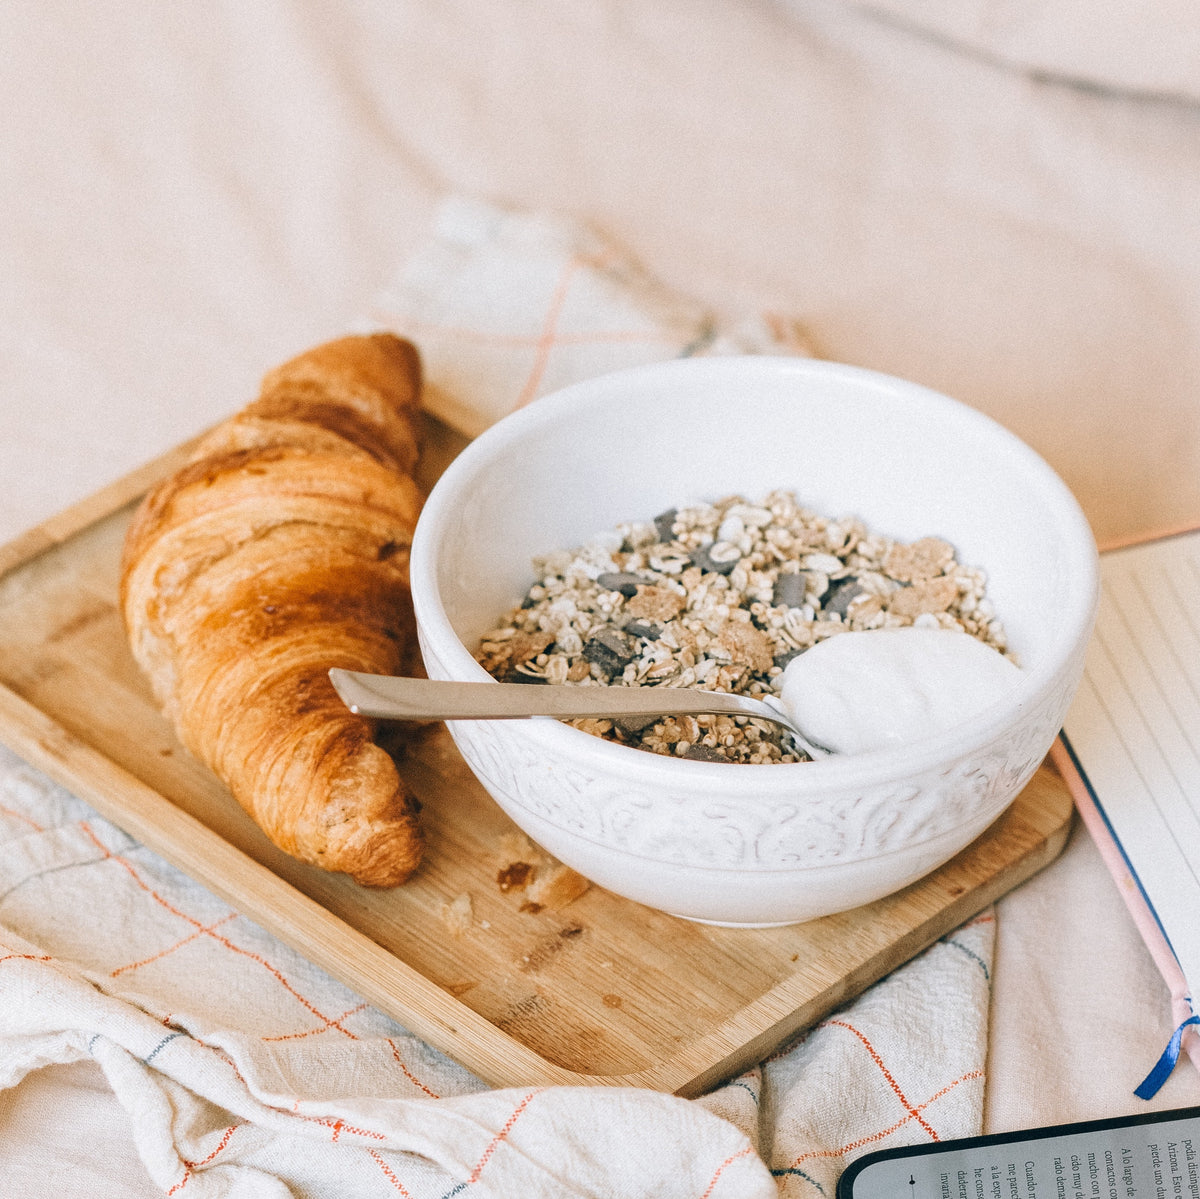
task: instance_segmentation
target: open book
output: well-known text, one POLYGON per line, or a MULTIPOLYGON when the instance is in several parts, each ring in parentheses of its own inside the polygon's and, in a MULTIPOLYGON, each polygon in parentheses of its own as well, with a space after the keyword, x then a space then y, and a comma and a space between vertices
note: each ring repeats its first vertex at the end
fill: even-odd
POLYGON ((1097 844, 1171 992, 1176 1030, 1162 1058, 1135 1093, 1149 1099, 1165 1081, 1183 1048, 1200 1067, 1200 1019, 1193 1010, 1191 985, 1200 986, 1200 565, 1200 529, 1112 549, 1101 555, 1101 595, 1095 631, 1089 646, 1084 676, 1052 755, 1072 791, 1083 820, 1097 844))

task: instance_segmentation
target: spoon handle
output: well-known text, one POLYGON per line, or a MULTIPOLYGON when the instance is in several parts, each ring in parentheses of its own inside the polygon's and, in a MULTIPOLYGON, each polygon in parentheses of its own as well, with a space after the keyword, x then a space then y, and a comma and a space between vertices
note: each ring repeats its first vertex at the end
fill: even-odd
POLYGON ((580 687, 568 685, 441 681, 369 674, 334 668, 328 674, 339 696, 352 711, 367 717, 407 720, 504 719, 546 716, 562 719, 581 718, 618 718, 624 716, 723 714, 751 716, 786 725, 786 718, 761 702, 734 694, 670 688, 580 687))

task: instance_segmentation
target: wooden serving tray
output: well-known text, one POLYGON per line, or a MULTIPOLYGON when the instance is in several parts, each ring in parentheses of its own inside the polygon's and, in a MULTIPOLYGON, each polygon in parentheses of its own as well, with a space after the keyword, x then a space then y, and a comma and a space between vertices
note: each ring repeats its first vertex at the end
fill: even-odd
MULTIPOLYGON (((151 484, 183 463, 185 445, 0 549, 0 739, 130 834, 420 1036, 493 1085, 556 1084, 634 1085, 694 1096, 759 1060, 1050 862, 1066 842, 1073 806, 1060 777, 1047 765, 993 827, 943 868, 897 895, 850 912, 787 928, 742 930, 705 926, 666 915, 593 887, 561 910, 533 910, 518 888, 502 889, 499 878, 522 855, 517 830, 472 777, 441 725, 409 747, 400 769, 424 807, 430 853, 415 880, 394 891, 372 891, 295 861, 272 846, 213 776, 184 751, 157 710, 128 650, 117 608, 118 564, 124 530, 134 505, 151 484), (473 919, 464 929, 447 920, 446 904, 470 894, 473 919)), ((425 473, 432 476, 461 447, 462 439, 431 419, 425 473)))

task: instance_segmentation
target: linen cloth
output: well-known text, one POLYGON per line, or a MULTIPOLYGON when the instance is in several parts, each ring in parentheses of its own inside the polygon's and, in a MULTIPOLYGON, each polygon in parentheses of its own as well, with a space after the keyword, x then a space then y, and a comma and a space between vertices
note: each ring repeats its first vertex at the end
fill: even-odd
POLYGON ((799 320, 772 313, 746 313, 722 324, 705 306, 665 288, 627 252, 591 228, 552 212, 513 212, 479 199, 453 195, 439 206, 429 240, 419 248, 373 308, 374 322, 410 338, 421 349, 424 377, 423 407, 472 437, 506 414, 557 388, 610 371, 676 357, 729 353, 811 353, 811 344, 799 320))
MULTIPOLYGON (((0 1087, 11 1087, 38 1067, 93 1058, 130 1116, 138 1152, 151 1179, 168 1194, 215 1196, 450 1195, 464 1188, 501 1196, 738 1196, 832 1193, 840 1169, 866 1149, 974 1134, 981 1131, 993 917, 984 913, 759 1066, 695 1102, 633 1089, 568 1087, 492 1090, 168 866, 81 803, 5 752, 0 759, 0 1087)), ((438 405, 466 426, 478 427, 554 386, 596 373, 605 363, 798 344, 794 328, 746 318, 739 333, 725 334, 702 307, 668 293, 627 255, 592 231, 547 214, 513 214, 479 202, 452 198, 440 211, 434 232, 378 306, 379 316, 429 349, 426 371, 438 405)))

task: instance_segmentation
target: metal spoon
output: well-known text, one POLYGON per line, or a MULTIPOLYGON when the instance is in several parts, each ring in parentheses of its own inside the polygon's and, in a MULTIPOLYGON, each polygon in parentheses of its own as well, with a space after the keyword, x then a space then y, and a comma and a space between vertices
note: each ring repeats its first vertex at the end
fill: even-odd
POLYGON ((563 719, 715 714, 755 717, 782 726, 801 749, 813 758, 828 756, 831 751, 812 743, 780 707, 742 695, 682 688, 582 687, 568 685, 441 681, 363 673, 334 668, 328 673, 336 692, 352 712, 371 718, 409 720, 507 719, 541 716, 563 719))

